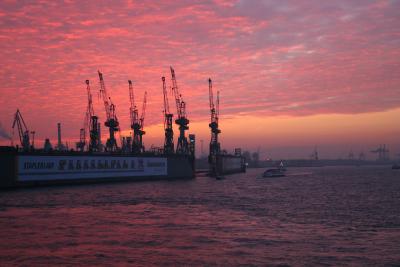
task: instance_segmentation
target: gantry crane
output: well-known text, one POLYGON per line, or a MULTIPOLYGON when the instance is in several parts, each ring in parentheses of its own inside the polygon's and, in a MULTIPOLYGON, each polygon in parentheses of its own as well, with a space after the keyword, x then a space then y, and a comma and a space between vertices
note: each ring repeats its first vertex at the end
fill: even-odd
POLYGON ((378 161, 387 161, 389 159, 388 155, 389 151, 386 146, 385 144, 381 145, 376 149, 369 152, 373 153, 377 153, 378 155, 378 161))
POLYGON ((178 118, 175 121, 176 124, 179 125, 179 134, 177 146, 176 151, 177 154, 189 155, 190 151, 189 150, 189 146, 188 141, 185 135, 185 131, 189 129, 188 125, 189 121, 186 117, 186 104, 183 100, 178 88, 178 87, 174 70, 171 66, 170 68, 172 79, 172 89, 174 94, 177 113, 178 118))
POLYGON ((173 128, 172 123, 173 114, 169 112, 169 104, 167 91, 165 77, 162 77, 163 89, 164 103, 164 107, 163 111, 164 115, 164 129, 165 133, 164 152, 166 154, 173 154, 174 152, 173 128))
POLYGON ((144 153, 143 136, 145 133, 145 131, 143 131, 144 124, 145 112, 147 100, 147 92, 145 92, 144 97, 141 116, 139 119, 139 115, 138 110, 135 104, 135 100, 132 82, 131 80, 128 80, 129 87, 130 105, 130 111, 131 127, 133 131, 132 152, 132 153, 137 154, 144 153))
POLYGON ((212 81, 210 77, 208 81, 209 83, 209 104, 210 108, 211 120, 209 126, 211 129, 211 138, 209 148, 209 159, 208 159, 211 167, 211 171, 213 174, 217 174, 217 157, 220 153, 220 144, 218 141, 218 134, 221 133, 220 129, 218 128, 219 112, 219 92, 217 92, 216 105, 214 103, 214 98, 213 94, 212 81))
POLYGON ((108 96, 105 85, 102 73, 99 70, 98 72, 100 83, 100 94, 103 100, 107 118, 105 124, 105 126, 109 128, 109 138, 107 139, 106 146, 106 151, 108 151, 113 152, 118 150, 118 148, 117 143, 115 138, 115 134, 119 129, 119 124, 115 111, 115 105, 111 102, 111 98, 108 96))
MULTIPOLYGON (((15 114, 13 123, 12 128, 14 134, 14 130, 15 126, 17 126, 20 142, 22 149, 22 150, 26 152, 34 149, 32 144, 30 142, 30 135, 29 137, 30 132, 27 127, 21 114, 19 110, 18 108, 15 114)), ((34 133, 32 130, 32 134, 34 135, 34 133)))

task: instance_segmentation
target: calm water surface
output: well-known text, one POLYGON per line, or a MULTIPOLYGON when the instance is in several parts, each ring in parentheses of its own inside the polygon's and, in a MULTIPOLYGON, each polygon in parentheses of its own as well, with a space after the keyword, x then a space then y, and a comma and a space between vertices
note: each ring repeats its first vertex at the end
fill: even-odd
POLYGON ((250 169, 247 173, 227 176, 225 180, 216 180, 202 175, 192 180, 105 184, 36 188, 0 192, 0 266, 81 265, 99 265, 178 266, 217 265, 224 266, 247 265, 261 266, 270 265, 323 265, 330 266, 345 265, 400 266, 400 171, 392 170, 388 167, 331 167, 290 169, 290 176, 278 178, 261 178, 262 169, 250 169))

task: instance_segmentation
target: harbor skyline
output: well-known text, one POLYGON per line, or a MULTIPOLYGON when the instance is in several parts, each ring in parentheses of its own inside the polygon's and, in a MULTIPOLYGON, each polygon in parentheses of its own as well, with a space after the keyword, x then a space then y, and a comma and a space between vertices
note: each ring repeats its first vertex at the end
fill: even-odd
MULTIPOLYGON (((91 80, 96 114, 104 124, 105 114, 101 101, 97 101, 98 83, 97 70, 101 70, 121 124, 123 136, 129 134, 129 115, 128 80, 132 78, 139 106, 145 89, 148 93, 144 142, 147 148, 162 145, 163 129, 161 76, 166 76, 170 87, 169 66, 174 66, 181 91, 187 104, 190 132, 196 134, 198 140, 209 141, 208 77, 213 78, 214 90, 221 91, 221 142, 223 147, 231 151, 235 146, 254 151, 258 147, 272 151, 282 148, 281 152, 275 152, 276 157, 288 155, 309 149, 305 157, 317 146, 324 150, 327 158, 338 158, 339 151, 368 152, 380 144, 387 144, 394 156, 400 148, 398 139, 400 128, 396 121, 400 114, 399 77, 400 66, 399 1, 337 1, 329 3, 302 1, 291 2, 253 1, 237 1, 157 2, 138 2, 121 1, 117 3, 78 2, 20 3, 4 0, 0 5, 0 59, 3 65, 0 71, 1 92, 0 105, 0 120, 5 130, 9 132, 15 110, 19 107, 30 129, 36 130, 38 144, 48 137, 55 141, 57 136, 56 123, 62 122, 63 140, 73 145, 79 138, 79 129, 83 124, 86 102, 85 79, 91 80)), ((10 143, 3 138, 1 144, 10 143)))

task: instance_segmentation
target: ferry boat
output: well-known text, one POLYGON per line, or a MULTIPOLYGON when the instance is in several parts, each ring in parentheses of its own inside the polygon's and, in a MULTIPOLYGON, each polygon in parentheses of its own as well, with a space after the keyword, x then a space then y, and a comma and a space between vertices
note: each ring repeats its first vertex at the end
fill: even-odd
POLYGON ((263 177, 281 177, 285 176, 286 170, 286 168, 284 166, 282 161, 279 166, 280 167, 268 169, 263 173, 263 177))

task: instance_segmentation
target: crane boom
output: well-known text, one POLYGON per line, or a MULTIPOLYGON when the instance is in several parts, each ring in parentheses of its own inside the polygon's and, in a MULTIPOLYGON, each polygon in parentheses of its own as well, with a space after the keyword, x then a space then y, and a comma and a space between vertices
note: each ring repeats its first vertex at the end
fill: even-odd
POLYGON ((220 102, 219 91, 217 91, 217 95, 216 106, 216 122, 218 123, 220 111, 219 106, 220 106, 220 102))
POLYGON ((209 83, 209 102, 210 110, 214 110, 214 100, 213 96, 212 81, 210 77, 208 81, 209 83))
POLYGON ((145 91, 143 101, 142 107, 142 111, 140 120, 141 130, 143 130, 144 124, 145 115, 147 100, 147 91, 145 91))
POLYGON ((164 106, 164 114, 168 114, 170 113, 169 108, 169 104, 167 91, 166 86, 165 77, 162 77, 163 86, 164 106))
POLYGON ((133 127, 133 125, 135 122, 137 118, 137 110, 135 104, 134 98, 134 94, 132 82, 131 80, 128 80, 129 88, 130 106, 130 111, 131 127, 133 127))
POLYGON ((177 112, 178 117, 179 119, 182 115, 181 109, 181 105, 182 99, 180 94, 179 93, 178 85, 177 84, 176 77, 174 69, 170 66, 171 75, 172 85, 172 90, 174 94, 175 101, 177 112))
POLYGON ((100 95, 102 98, 104 105, 106 113, 107 120, 111 119, 111 102, 109 97, 108 96, 106 88, 103 77, 103 75, 99 70, 98 72, 100 84, 100 95))
POLYGON ((21 113, 20 112, 18 108, 15 114, 14 119, 12 126, 13 132, 16 125, 17 127, 21 146, 24 151, 28 151, 34 148, 32 144, 31 146, 29 134, 31 134, 30 133, 24 120, 21 113))
POLYGON ((89 80, 86 80, 85 82, 87 86, 87 90, 88 104, 88 114, 89 120, 93 115, 94 117, 94 110, 93 106, 92 97, 91 91, 90 84, 89 80))
POLYGON ((216 122, 217 119, 215 106, 214 103, 213 90, 212 85, 212 81, 210 77, 208 81, 209 83, 209 101, 210 111, 211 119, 211 123, 216 122))

